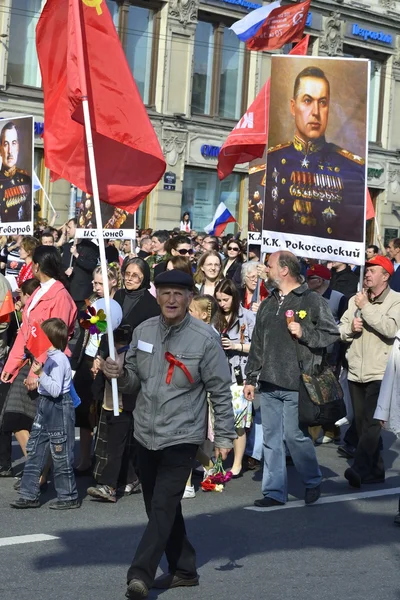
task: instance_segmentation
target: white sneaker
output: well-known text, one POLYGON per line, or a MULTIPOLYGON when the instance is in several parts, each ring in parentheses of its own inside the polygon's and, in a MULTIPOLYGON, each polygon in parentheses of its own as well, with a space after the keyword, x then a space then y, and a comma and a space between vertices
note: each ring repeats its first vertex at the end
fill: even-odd
POLYGON ((317 444, 324 444, 333 443, 334 441, 334 439, 328 436, 324 436, 326 435, 320 437, 314 442, 317 444))
POLYGON ((346 416, 336 422, 335 425, 339 427, 343 425, 349 425, 350 423, 346 416))
POLYGON ((194 498, 196 495, 195 491, 194 486, 185 486, 185 491, 183 497, 183 499, 187 499, 194 498))

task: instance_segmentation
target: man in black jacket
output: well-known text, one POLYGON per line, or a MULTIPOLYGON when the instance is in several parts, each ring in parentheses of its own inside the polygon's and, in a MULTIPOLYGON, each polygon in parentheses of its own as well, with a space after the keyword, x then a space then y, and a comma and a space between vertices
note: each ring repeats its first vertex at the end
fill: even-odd
POLYGON ((76 219, 70 219, 67 224, 67 233, 70 241, 62 246, 62 262, 70 284, 69 289, 69 293, 80 311, 85 301, 93 292, 92 281, 92 274, 99 260, 99 251, 98 246, 91 241, 86 239, 80 240, 75 239, 76 224, 76 219))
POLYGON ((389 241, 388 256, 392 261, 394 266, 394 272, 393 276, 389 279, 389 286, 393 291, 400 292, 400 238, 396 238, 389 241))
POLYGON ((352 270, 350 266, 344 263, 338 262, 333 262, 331 272, 332 273, 330 287, 335 290, 343 294, 348 299, 356 294, 360 277, 354 272, 352 270))
POLYGON ((311 504, 319 499, 322 476, 318 464, 313 443, 305 426, 299 426, 298 406, 300 379, 299 359, 303 364, 304 371, 311 374, 314 367, 321 364, 325 349, 339 339, 339 331, 326 300, 316 293, 308 290, 307 284, 302 281, 300 262, 291 252, 274 252, 269 258, 267 266, 268 274, 267 287, 274 290, 261 304, 258 310, 246 370, 246 382, 244 393, 247 400, 253 400, 255 387, 259 378, 261 416, 262 420, 264 452, 264 466, 262 486, 263 498, 254 502, 255 506, 266 507, 285 504, 287 500, 287 478, 285 460, 284 440, 305 486, 305 504, 311 504))

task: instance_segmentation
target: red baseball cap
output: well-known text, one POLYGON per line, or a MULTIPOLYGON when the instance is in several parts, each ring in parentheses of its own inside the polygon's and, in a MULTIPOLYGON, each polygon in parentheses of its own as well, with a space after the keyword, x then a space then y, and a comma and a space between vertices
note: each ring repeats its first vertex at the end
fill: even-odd
POLYGON ((390 276, 392 276, 394 272, 394 267, 392 261, 388 258, 384 256, 378 255, 377 255, 365 263, 365 267, 370 266, 378 265, 382 267, 388 272, 390 276))
POLYGON ((306 272, 306 276, 307 278, 315 276, 315 277, 319 277, 325 280, 330 280, 331 278, 331 271, 326 267, 320 264, 313 264, 306 272))

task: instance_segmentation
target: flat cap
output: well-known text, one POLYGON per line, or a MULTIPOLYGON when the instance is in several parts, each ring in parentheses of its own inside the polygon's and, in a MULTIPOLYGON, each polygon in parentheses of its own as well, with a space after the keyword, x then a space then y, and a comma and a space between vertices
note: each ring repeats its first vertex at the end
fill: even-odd
POLYGON ((186 273, 178 269, 173 269, 164 272, 160 274, 155 278, 154 283, 156 288, 163 286, 179 287, 183 288, 192 289, 194 286, 194 282, 193 277, 186 273))

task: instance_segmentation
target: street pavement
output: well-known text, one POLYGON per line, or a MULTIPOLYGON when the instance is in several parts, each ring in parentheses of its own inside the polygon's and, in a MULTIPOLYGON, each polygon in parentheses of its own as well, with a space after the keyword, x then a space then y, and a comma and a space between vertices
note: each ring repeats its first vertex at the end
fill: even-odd
MULTIPOLYGON (((384 433, 384 456, 388 477, 384 485, 364 486, 360 493, 350 488, 342 476, 348 462, 338 456, 334 443, 318 447, 317 451, 324 477, 322 501, 307 508, 303 502, 304 490, 293 466, 288 468, 290 499, 286 507, 269 510, 253 510, 253 501, 260 496, 260 473, 246 472, 242 478, 229 482, 223 493, 197 492, 196 498, 183 501, 188 536, 197 549, 200 587, 150 592, 149 599, 174 600, 283 600, 287 599, 304 600, 400 600, 399 562, 400 558, 400 528, 392 524, 397 511, 400 483, 400 443, 390 434, 384 433), (374 497, 364 497, 366 491, 376 493, 374 497)), ((78 482, 83 502, 81 509, 62 512, 49 510, 47 503, 56 496, 52 484, 43 496, 41 509, 21 511, 10 509, 9 502, 16 497, 12 479, 0 479, 0 600, 123 600, 126 587, 126 572, 145 525, 146 518, 141 495, 123 498, 116 504, 100 503, 86 496, 85 490, 91 483, 91 478, 79 478, 78 482), (44 534, 53 538, 23 543, 21 536, 44 534)), ((195 479, 196 488, 201 479, 195 479)))

